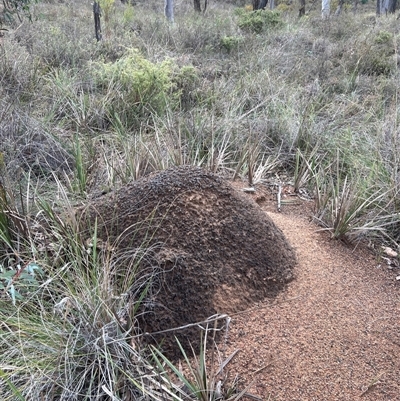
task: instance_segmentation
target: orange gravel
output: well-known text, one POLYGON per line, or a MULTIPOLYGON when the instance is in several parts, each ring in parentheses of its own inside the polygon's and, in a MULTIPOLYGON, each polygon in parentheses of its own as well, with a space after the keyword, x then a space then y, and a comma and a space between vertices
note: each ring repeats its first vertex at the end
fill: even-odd
POLYGON ((317 226, 311 222, 304 206, 285 206, 281 213, 275 212, 273 204, 263 202, 262 207, 284 233, 297 252, 299 262, 295 270, 297 277, 276 299, 259 303, 257 307, 244 313, 233 316, 227 343, 227 355, 235 349, 241 350, 229 365, 230 372, 238 372, 245 382, 255 381, 250 391, 265 400, 288 401, 333 401, 346 400, 393 401, 400 400, 400 282, 395 280, 395 275, 382 263, 366 249, 355 249, 335 240, 331 240, 328 233, 319 231, 317 226))

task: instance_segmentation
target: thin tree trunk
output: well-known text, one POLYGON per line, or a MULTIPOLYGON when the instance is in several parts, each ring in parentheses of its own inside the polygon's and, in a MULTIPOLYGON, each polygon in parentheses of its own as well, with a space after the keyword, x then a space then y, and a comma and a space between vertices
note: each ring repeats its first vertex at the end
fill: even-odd
POLYGON ((377 16, 380 16, 382 12, 382 0, 377 0, 376 7, 376 12, 377 16))
POLYGON ((386 16, 387 15, 389 10, 389 0, 383 0, 381 4, 381 11, 382 15, 384 12, 386 16))
POLYGON ((201 12, 205 13, 207 8, 208 2, 208 0, 205 0, 204 3, 204 7, 202 11, 201 6, 201 0, 194 0, 194 7, 195 11, 200 13, 201 12))
POLYGON ((201 12, 201 5, 200 0, 194 0, 194 10, 197 12, 201 12))
POLYGON ((268 0, 252 0, 253 10, 261 10, 265 9, 268 3, 268 0))
POLYGON ((168 21, 172 23, 174 22, 173 2, 173 1, 174 0, 165 0, 165 15, 168 21))
POLYGON ((102 39, 101 28, 100 18, 101 16, 101 11, 100 6, 98 2, 94 1, 93 6, 94 21, 95 27, 95 36, 97 41, 99 41, 102 39))
POLYGON ((300 5, 299 12, 299 17, 305 16, 305 10, 306 4, 305 0, 299 0, 300 5))
POLYGON ((322 0, 322 18, 324 19, 328 19, 330 15, 330 0, 322 0))
POLYGON ((390 0, 389 3, 389 8, 388 10, 390 14, 394 14, 396 12, 397 4, 397 0, 390 0))
POLYGON ((340 15, 342 11, 344 3, 345 3, 345 0, 339 0, 339 3, 335 12, 335 15, 340 15))
POLYGON ((270 0, 270 7, 269 5, 270 10, 273 10, 275 7, 275 0, 270 0))

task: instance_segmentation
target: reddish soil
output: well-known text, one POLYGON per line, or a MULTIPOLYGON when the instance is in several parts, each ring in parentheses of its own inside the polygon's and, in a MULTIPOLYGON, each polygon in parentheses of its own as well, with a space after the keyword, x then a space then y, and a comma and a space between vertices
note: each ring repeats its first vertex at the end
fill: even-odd
POLYGON ((296 279, 274 300, 260 302, 257 307, 244 313, 233 316, 227 346, 227 355, 235 349, 241 350, 229 367, 230 372, 238 372, 247 383, 254 381, 251 392, 260 396, 265 400, 288 401, 348 401, 352 400, 393 401, 400 400, 400 283, 393 272, 367 249, 361 246, 357 249, 331 239, 328 233, 319 231, 319 227, 311 222, 309 202, 302 202, 297 206, 284 206, 281 213, 277 213, 274 197, 256 195, 258 199, 267 200, 261 204, 264 211, 284 233, 289 241, 296 250, 299 262, 295 269, 296 279), (258 375, 253 373, 265 367, 258 375))

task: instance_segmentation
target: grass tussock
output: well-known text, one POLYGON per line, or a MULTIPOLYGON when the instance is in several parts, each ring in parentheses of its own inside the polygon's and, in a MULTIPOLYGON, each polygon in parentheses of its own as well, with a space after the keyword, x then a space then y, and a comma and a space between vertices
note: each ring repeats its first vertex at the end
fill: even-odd
MULTIPOLYGON (((306 190, 315 200, 315 220, 335 238, 353 242, 367 238, 396 247, 400 239, 399 221, 400 149, 399 122, 399 32, 394 16, 375 18, 373 4, 359 4, 357 13, 345 12, 324 21, 308 2, 306 16, 299 19, 297 10, 282 3, 274 10, 252 12, 240 1, 210 2, 206 14, 195 13, 190 2, 176 4, 174 25, 164 19, 162 1, 138 1, 133 4, 104 1, 103 41, 95 41, 91 6, 75 0, 64 3, 48 1, 31 6, 32 22, 9 23, 0 40, 0 256, 0 397, 5 400, 140 399, 183 399, 182 391, 171 388, 164 369, 168 361, 156 351, 150 352, 141 347, 135 312, 153 289, 157 269, 138 276, 141 259, 151 257, 153 250, 146 245, 117 257, 106 247, 97 243, 95 226, 87 238, 80 238, 71 210, 87 200, 157 170, 183 164, 199 165, 231 177, 247 177, 250 186, 264 182, 272 176, 291 177, 296 191, 306 190), (130 301, 133 305, 128 315, 125 310, 130 301)), ((245 395, 239 391, 226 400, 245 395)))

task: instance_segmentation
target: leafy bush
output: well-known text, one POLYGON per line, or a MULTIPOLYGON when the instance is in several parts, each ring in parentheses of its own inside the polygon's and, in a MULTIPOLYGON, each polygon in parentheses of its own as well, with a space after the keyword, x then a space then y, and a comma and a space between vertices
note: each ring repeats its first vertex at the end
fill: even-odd
POLYGON ((390 44, 390 43, 393 39, 393 34, 389 33, 391 32, 384 31, 380 31, 377 35, 375 39, 375 43, 378 44, 390 44))
POLYGON ((244 12, 240 13, 239 18, 238 24, 241 29, 251 32, 259 34, 266 31, 270 29, 276 29, 282 27, 284 23, 279 12, 275 11, 267 10, 259 10, 251 12, 244 12))
POLYGON ((100 8, 101 6, 101 11, 103 12, 105 21, 108 22, 110 17, 110 15, 113 9, 115 4, 115 0, 99 0, 100 8))
POLYGON ((103 94, 108 96, 108 114, 111 119, 116 115, 120 116, 122 122, 130 125, 135 123, 141 118, 145 118, 153 113, 160 115, 163 114, 168 106, 174 108, 177 104, 177 97, 172 78, 172 61, 166 60, 160 63, 153 63, 145 58, 136 50, 132 50, 114 63, 105 63, 99 62, 94 65, 92 70, 96 83, 103 92, 103 94))
POLYGON ((243 42, 243 38, 242 37, 234 36, 225 36, 220 39, 221 47, 227 51, 229 53, 233 50, 234 50, 238 49, 239 45, 243 42))

